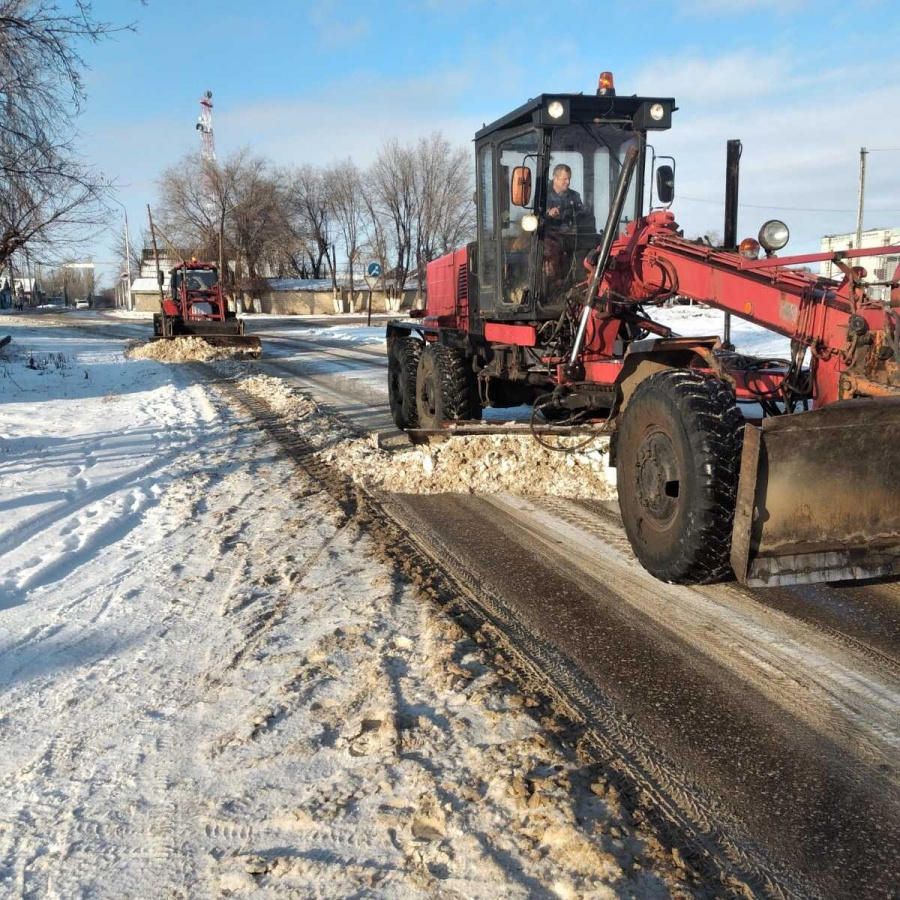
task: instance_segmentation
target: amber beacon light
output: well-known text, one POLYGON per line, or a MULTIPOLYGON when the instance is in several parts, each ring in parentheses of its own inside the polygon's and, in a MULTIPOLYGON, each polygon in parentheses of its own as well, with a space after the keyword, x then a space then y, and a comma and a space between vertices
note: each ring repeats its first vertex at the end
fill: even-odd
POLYGON ((613 75, 610 71, 605 71, 600 74, 598 83, 597 92, 597 96, 615 96, 615 91, 613 75))

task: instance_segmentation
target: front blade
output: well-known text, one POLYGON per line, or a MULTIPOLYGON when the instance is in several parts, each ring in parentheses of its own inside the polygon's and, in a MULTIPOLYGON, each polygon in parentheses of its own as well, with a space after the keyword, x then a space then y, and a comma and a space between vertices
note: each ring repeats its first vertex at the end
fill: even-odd
POLYGON ((242 335, 231 335, 219 334, 215 335, 207 334, 195 334, 200 337, 207 343, 213 346, 238 349, 250 356, 257 358, 262 354, 262 347, 260 339, 256 336, 242 335))
POLYGON ((197 332, 191 334, 181 333, 168 337, 157 335, 152 336, 149 341, 171 341, 179 338, 192 336, 199 338, 211 346, 238 349, 246 356, 258 359, 262 353, 262 345, 259 337, 240 334, 210 334, 197 332))
POLYGON ((815 411, 764 419, 761 428, 747 424, 733 531, 731 562, 738 579, 749 586, 769 586, 891 576, 900 573, 900 492, 895 481, 900 470, 900 398, 846 400, 815 411))

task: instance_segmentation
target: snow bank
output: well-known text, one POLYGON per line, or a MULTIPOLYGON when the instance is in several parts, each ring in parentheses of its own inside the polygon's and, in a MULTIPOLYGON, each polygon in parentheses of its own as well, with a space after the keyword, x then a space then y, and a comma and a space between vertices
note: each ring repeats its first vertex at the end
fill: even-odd
MULTIPOLYGON (((397 450, 379 449, 371 440, 358 438, 345 426, 323 413, 312 400, 292 389, 279 379, 262 375, 242 376, 241 386, 285 416, 306 439, 318 448, 322 458, 365 487, 396 493, 487 493, 504 492, 528 496, 552 496, 609 499, 615 496, 615 471, 608 467, 608 438, 599 438, 581 451, 565 453, 544 448, 528 435, 457 436, 436 443, 397 450)), ((576 446, 585 442, 582 436, 565 439, 562 443, 576 446)))
POLYGON ((245 348, 213 346, 201 338, 192 336, 183 336, 171 339, 152 341, 142 344, 136 344, 128 349, 126 356, 131 359, 150 359, 166 363, 195 361, 204 362, 229 359, 238 359, 248 355, 245 348))

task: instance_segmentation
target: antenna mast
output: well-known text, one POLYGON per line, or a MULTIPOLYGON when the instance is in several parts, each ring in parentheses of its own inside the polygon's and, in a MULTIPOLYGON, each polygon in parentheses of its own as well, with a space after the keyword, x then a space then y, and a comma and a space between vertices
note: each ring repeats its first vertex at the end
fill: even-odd
POLYGON ((216 158, 214 135, 212 123, 212 92, 207 90, 199 101, 201 109, 196 128, 201 134, 201 157, 204 161, 215 162, 216 158))

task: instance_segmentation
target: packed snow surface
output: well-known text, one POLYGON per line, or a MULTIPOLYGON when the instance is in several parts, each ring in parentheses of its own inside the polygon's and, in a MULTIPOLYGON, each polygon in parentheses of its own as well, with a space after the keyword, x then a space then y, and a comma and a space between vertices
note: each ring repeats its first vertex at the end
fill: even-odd
MULTIPOLYGON (((123 344, 109 337, 87 337, 64 327, 29 327, 4 317, 2 332, 13 336, 0 361, 0 896, 39 898, 286 897, 653 898, 690 895, 677 864, 627 814, 603 770, 558 744, 551 727, 529 711, 536 704, 491 667, 482 649, 386 563, 369 534, 259 430, 244 408, 233 405, 194 368, 123 357, 123 344)), ((367 472, 367 453, 307 399, 260 381, 255 389, 275 402, 306 404, 306 421, 333 438, 334 462, 389 491, 410 481, 390 463, 367 472)), ((432 453, 434 473, 451 459, 449 446, 432 453)), ((428 466, 418 450, 408 466, 428 466)))

